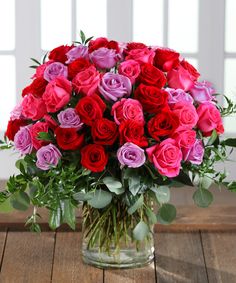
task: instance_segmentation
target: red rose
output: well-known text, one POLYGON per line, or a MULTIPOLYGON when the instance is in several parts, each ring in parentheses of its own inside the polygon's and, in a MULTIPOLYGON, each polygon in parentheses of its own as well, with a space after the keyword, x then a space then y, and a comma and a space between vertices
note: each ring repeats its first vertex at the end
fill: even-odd
POLYGON ((116 50, 117 54, 119 51, 119 46, 117 42, 115 41, 108 41, 108 39, 103 37, 101 37, 94 40, 91 40, 89 43, 89 53, 91 53, 96 50, 103 47, 110 49, 112 49, 116 50))
POLYGON ((120 139, 120 144, 122 145, 127 142, 131 142, 141 147, 145 147, 148 146, 148 142, 146 137, 144 135, 144 127, 143 123, 138 122, 134 120, 126 120, 122 122, 119 127, 120 139))
POLYGON ((141 67, 141 72, 139 78, 140 82, 145 84, 148 85, 152 85, 157 87, 160 88, 164 87, 164 86, 166 83, 166 78, 163 72, 158 69, 151 64, 147 63, 143 63, 141 67))
POLYGON ((67 52, 75 46, 71 45, 73 46, 62 45, 58 47, 53 49, 54 50, 50 51, 48 58, 51 60, 63 63, 64 64, 68 59, 66 55, 67 52))
POLYGON ((162 49, 163 48, 158 48, 155 53, 154 61, 154 65, 161 70, 165 72, 167 72, 174 68, 176 68, 179 64, 179 58, 180 54, 170 49, 166 48, 162 49))
POLYGON ((182 67, 188 71, 190 75, 192 80, 194 81, 198 79, 200 75, 198 71, 194 68, 194 66, 190 64, 190 63, 185 60, 182 60, 180 64, 181 64, 182 67))
POLYGON ((172 111, 168 110, 165 110, 156 115, 152 118, 150 120, 148 123, 148 131, 150 135, 150 136, 159 141, 160 136, 161 137, 164 137, 172 135, 178 127, 179 125, 178 115, 177 117, 172 111))
POLYGON ((102 118, 97 120, 93 123, 91 132, 93 139, 94 143, 102 145, 112 145, 115 141, 118 135, 117 127, 116 123, 105 118, 102 118))
POLYGON ((27 124, 28 123, 24 120, 20 119, 17 119, 13 120, 9 120, 7 127, 7 129, 5 133, 5 135, 9 140, 14 141, 15 134, 19 131, 20 127, 26 126, 27 124))
POLYGON ((80 59, 77 59, 68 65, 68 76, 71 80, 72 79, 80 72, 83 71, 92 65, 89 61, 83 58, 78 58, 80 59))
POLYGON ((37 122, 30 128, 30 132, 32 140, 32 143, 35 149, 37 150, 48 143, 49 142, 38 139, 38 134, 41 132, 48 132, 48 130, 49 128, 47 123, 45 122, 37 122))
POLYGON ((102 99, 96 94, 92 94, 94 95, 84 97, 81 99, 80 100, 76 106, 76 112, 80 115, 82 122, 83 122, 88 125, 90 125, 96 120, 102 118, 104 112, 106 108, 106 106, 102 99))
POLYGON ((75 128, 63 128, 59 127, 55 130, 56 140, 58 145, 61 149, 66 150, 75 150, 81 147, 84 141, 84 134, 79 134, 75 128))
POLYGON ((22 94, 23 98, 26 95, 31 93, 32 94, 36 97, 42 97, 42 96, 45 91, 46 87, 48 83, 44 78, 40 77, 39 78, 35 78, 31 84, 25 88, 23 89, 22 94))
POLYGON ((104 170, 106 165, 108 161, 108 156, 105 151, 103 146, 95 144, 89 144, 82 148, 81 153, 81 162, 82 166, 92 171, 93 172, 100 172, 104 170))
POLYGON ((135 49, 142 49, 148 47, 144 44, 139 42, 130 42, 132 43, 128 43, 126 47, 127 50, 129 51, 135 49))
POLYGON ((165 91, 153 86, 149 86, 142 84, 140 84, 136 89, 134 93, 134 97, 141 103, 144 111, 150 113, 156 113, 160 112, 163 108, 168 108, 168 102, 167 104, 168 97, 168 93, 165 91))

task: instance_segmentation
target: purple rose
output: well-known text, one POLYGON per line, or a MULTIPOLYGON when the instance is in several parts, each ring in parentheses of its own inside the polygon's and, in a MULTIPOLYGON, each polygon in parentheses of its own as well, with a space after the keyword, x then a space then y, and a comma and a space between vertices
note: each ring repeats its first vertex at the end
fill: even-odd
POLYGON ((194 144, 190 149, 183 149, 183 153, 184 161, 188 161, 192 163, 193 164, 200 165, 202 163, 204 154, 204 149, 203 144, 201 140, 197 139, 194 144))
POLYGON ((83 124, 79 116, 76 112, 74 108, 67 108, 67 109, 60 112, 57 116, 58 119, 61 127, 64 128, 75 128, 78 130, 82 128, 83 124))
POLYGON ((195 82, 193 86, 190 90, 190 92, 194 100, 198 103, 202 103, 206 102, 211 101, 215 98, 211 95, 215 93, 215 90, 210 82, 204 81, 201 82, 195 82))
POLYGON ((136 145, 130 142, 128 142, 118 149, 117 153, 117 157, 121 165, 126 165, 131 168, 136 168, 141 166, 145 163, 146 159, 145 154, 143 149, 136 145))
POLYGON ((10 113, 10 120, 22 119, 23 118, 22 111, 22 106, 21 104, 17 104, 10 113))
POLYGON ((88 47, 84 45, 80 44, 80 45, 73 48, 66 53, 66 55, 68 59, 66 62, 68 64, 69 64, 79 58, 83 58, 87 59, 89 58, 88 55, 88 47))
POLYGON ((61 153, 56 146, 52 144, 48 144, 48 145, 42 147, 37 151, 36 155, 37 159, 36 166, 41 169, 44 170, 48 170, 52 167, 56 167, 62 155, 61 154, 61 153))
POLYGON ((129 96, 131 92, 132 88, 131 80, 127 77, 119 74, 116 74, 109 72, 103 76, 99 86, 98 87, 98 88, 100 92, 106 100, 112 101, 116 101, 120 98, 129 96))
POLYGON ((164 90, 168 92, 168 103, 171 104, 175 104, 179 102, 188 102, 193 103, 193 99, 190 94, 186 93, 184 90, 180 89, 177 89, 167 88, 164 90))
POLYGON ((63 77, 67 78, 68 74, 68 72, 67 67, 63 64, 59 62, 55 62, 50 64, 45 68, 44 75, 44 79, 48 81, 49 82, 53 80, 58 77, 63 77))
POLYGON ((15 147, 20 153, 24 155, 24 154, 28 154, 32 152, 33 144, 32 145, 32 140, 30 132, 30 125, 27 126, 19 128, 21 129, 15 134, 14 141, 15 147))
POLYGON ((116 64, 121 58, 120 54, 117 54, 115 50, 114 49, 110 49, 103 47, 100 48, 94 51, 90 54, 90 60, 94 63, 97 68, 102 69, 108 69, 113 68, 116 64))

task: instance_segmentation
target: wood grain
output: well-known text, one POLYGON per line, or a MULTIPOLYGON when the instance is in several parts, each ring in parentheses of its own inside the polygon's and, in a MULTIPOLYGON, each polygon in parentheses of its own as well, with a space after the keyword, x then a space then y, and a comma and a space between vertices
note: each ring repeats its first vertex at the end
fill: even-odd
POLYGON ((5 246, 7 234, 7 231, 2 231, 4 232, 0 232, 0 271, 1 269, 1 268, 4 256, 5 246))
POLYGON ((8 232, 1 272, 0 278, 0 282, 13 283, 46 283, 51 281, 51 272, 53 259, 54 243, 54 233, 45 232, 45 233, 38 234, 27 232, 8 232))
POLYGON ((56 244, 55 249, 53 271, 52 282, 57 283, 65 283, 69 282, 71 283, 75 282, 86 283, 103 283, 103 270, 95 268, 91 266, 83 264, 81 256, 81 243, 82 241, 80 232, 57 232, 56 239, 56 244))
POLYGON ((202 251, 200 235, 199 233, 162 233, 160 234, 155 234, 156 263, 156 275, 158 283, 202 283, 208 283, 206 269, 204 263, 204 259, 202 251))
POLYGON ((205 232, 207 233, 202 233, 202 243, 203 245, 206 264, 209 280, 210 283, 235 283, 236 281, 236 234, 228 232, 222 233, 209 233, 205 232))

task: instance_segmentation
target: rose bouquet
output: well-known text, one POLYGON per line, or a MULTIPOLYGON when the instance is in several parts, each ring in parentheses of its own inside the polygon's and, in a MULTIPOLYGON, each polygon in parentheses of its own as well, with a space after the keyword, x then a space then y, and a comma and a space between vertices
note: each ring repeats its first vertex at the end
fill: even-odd
POLYGON ((219 139, 224 130, 222 117, 235 113, 235 105, 226 97, 227 106, 223 107, 217 104, 217 95, 212 85, 208 82, 199 80, 200 73, 178 53, 170 49, 147 46, 142 43, 119 43, 105 38, 87 39, 81 31, 81 42, 75 42, 71 45, 59 46, 46 54, 41 63, 33 58, 35 71, 31 84, 22 91, 22 101, 12 110, 4 141, 0 141, 2 150, 12 147, 22 155, 15 165, 21 171, 18 175, 10 177, 5 190, 0 193, 1 208, 9 203, 14 209, 25 210, 32 204, 34 213, 28 218, 27 223, 33 231, 39 231, 37 207, 46 207, 49 211, 49 225, 53 230, 65 223, 75 230, 76 220, 75 210, 82 204, 83 220, 83 256, 85 261, 100 266, 128 267, 144 265, 153 259, 153 248, 152 227, 157 221, 166 224, 174 220, 176 213, 175 207, 169 203, 170 191, 176 186, 190 185, 197 188, 192 198, 199 207, 207 207, 212 201, 213 197, 209 188, 212 183, 225 186, 230 190, 236 190, 235 182, 226 182, 226 172, 219 172, 214 168, 215 162, 227 160, 229 152, 226 147, 236 147, 236 139, 219 139))

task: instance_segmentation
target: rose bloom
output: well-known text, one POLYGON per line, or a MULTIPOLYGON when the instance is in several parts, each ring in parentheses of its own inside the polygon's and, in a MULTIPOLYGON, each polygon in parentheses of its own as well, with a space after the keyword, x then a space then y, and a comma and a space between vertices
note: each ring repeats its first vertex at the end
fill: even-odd
POLYGON ((75 150, 79 149, 82 145, 84 141, 84 134, 79 134, 75 128, 63 128, 59 127, 55 129, 56 140, 58 145, 61 149, 66 150, 75 150))
POLYGON ((146 63, 141 65, 141 72, 139 78, 140 82, 146 85, 150 85, 155 86, 159 88, 163 88, 166 83, 166 78, 163 72, 158 69, 151 64, 146 63))
POLYGON ((51 113, 53 113, 58 111, 68 103, 71 97, 72 88, 71 83, 70 81, 63 77, 57 77, 57 78, 49 83, 46 88, 45 92, 42 97, 46 105, 47 111, 51 113))
POLYGON ((92 61, 97 68, 102 69, 108 69, 113 68, 116 64, 121 58, 122 57, 118 54, 116 52, 114 49, 109 49, 105 47, 100 47, 102 48, 97 49, 91 53, 90 54, 89 56, 91 61, 92 61))
POLYGON ((60 112, 57 116, 61 128, 76 128, 74 129, 79 130, 82 128, 83 124, 79 116, 76 112, 74 108, 68 108, 60 112))
POLYGON ((38 122, 31 126, 30 131, 33 147, 37 150, 43 146, 47 144, 48 144, 48 142, 43 140, 38 139, 38 136, 40 132, 48 132, 49 128, 48 124, 45 122, 38 122))
POLYGON ((103 47, 110 49, 114 49, 118 54, 120 52, 119 47, 119 46, 118 42, 111 40, 113 41, 108 41, 108 39, 104 37, 99 37, 94 40, 90 40, 89 43, 89 53, 91 53, 96 50, 103 47))
POLYGON ((92 65, 88 60, 83 58, 78 58, 80 59, 77 59, 68 65, 68 78, 72 80, 78 73, 83 71, 87 69, 92 65))
POLYGON ((118 100, 115 104, 113 104, 111 113, 117 125, 119 125, 122 121, 127 120, 134 120, 141 123, 144 123, 144 117, 143 113, 142 106, 139 101, 138 101, 134 99, 126 99, 122 98, 119 102, 118 100))
POLYGON ((36 73, 34 74, 32 78, 43 78, 44 74, 44 72, 47 66, 54 62, 55 61, 50 60, 41 65, 37 66, 36 71, 36 73))
POLYGON ((181 165, 182 157, 182 153, 175 140, 170 138, 168 138, 160 143, 160 144, 155 145, 147 149, 146 150, 149 159, 154 165, 160 174, 167 177, 171 178, 175 177, 179 175, 181 165))
POLYGON ((71 49, 74 47, 73 45, 69 46, 65 45, 61 45, 61 46, 55 48, 51 51, 50 52, 48 58, 51 60, 63 63, 64 64, 67 60, 67 55, 66 55, 69 51, 71 49))
POLYGON ((120 144, 122 145, 127 142, 131 142, 141 147, 145 147, 148 146, 148 141, 146 137, 144 135, 144 127, 143 123, 138 122, 134 120, 125 120, 120 124, 119 128, 120 140, 120 144))
POLYGON ((119 74, 123 75, 129 78, 132 84, 136 83, 135 82, 135 81, 139 75, 141 70, 140 68, 140 64, 137 61, 133 60, 126 60, 128 61, 123 61, 119 66, 118 70, 119 74))
POLYGON ((7 129, 5 133, 5 136, 11 141, 13 141, 16 133, 20 130, 20 128, 27 125, 27 124, 26 120, 20 119, 15 119, 13 120, 9 120, 8 122, 7 129))
POLYGON ((113 145, 118 136, 118 131, 116 123, 105 118, 101 118, 96 120, 95 121, 92 125, 91 133, 93 140, 93 141, 95 144, 106 145, 113 145))
POLYGON ((168 93, 164 90, 158 88, 154 86, 149 86, 142 84, 140 84, 136 89, 134 93, 134 98, 140 102, 142 106, 144 111, 150 113, 157 113, 168 107, 167 103, 168 93))
POLYGON ((126 48, 127 49, 126 52, 127 52, 133 49, 144 49, 148 47, 144 44, 139 42, 129 42, 131 43, 127 43, 126 48))
POLYGON ((39 149, 36 154, 37 160, 36 165, 39 169, 44 170, 48 170, 52 167, 56 167, 58 164, 59 160, 60 160, 62 155, 58 148, 54 145, 53 144, 49 144, 49 145, 44 146, 39 149))
POLYGON ((67 67, 63 64, 59 62, 54 62, 47 66, 44 72, 44 79, 49 82, 53 80, 58 77, 63 77, 67 78, 68 74, 68 72, 67 67))
POLYGON ((190 90, 190 93, 195 101, 198 103, 202 103, 214 100, 214 97, 212 96, 215 92, 215 90, 210 82, 205 81, 201 82, 198 82, 196 81, 193 86, 190 90))
POLYGON ((173 107, 173 111, 179 119, 180 124, 177 130, 179 131, 182 130, 191 129, 195 127, 198 121, 198 115, 196 110, 193 104, 189 102, 177 102, 173 107))
POLYGON ((31 135, 30 132, 30 125, 28 126, 21 127, 19 131, 15 134, 14 141, 15 148, 19 151, 22 155, 29 154, 31 153, 33 148, 31 135))
POLYGON ((46 113, 46 107, 43 99, 34 97, 32 94, 28 94, 30 95, 24 96, 21 106, 22 104, 22 112, 23 116, 29 119, 36 120, 38 120, 42 118, 46 113))
POLYGON ((53 131, 59 126, 58 124, 51 115, 47 114, 45 114, 43 118, 44 118, 45 122, 48 124, 49 128, 53 130, 53 131))
POLYGON ((118 149, 117 153, 117 157, 121 165, 125 166, 126 165, 130 168, 136 168, 140 167, 145 163, 146 159, 144 150, 138 146, 130 142, 128 142, 118 149))
POLYGON ((186 69, 190 75, 191 79, 194 81, 195 81, 199 78, 200 74, 199 73, 194 66, 189 63, 189 62, 184 59, 180 62, 180 64, 183 68, 184 66, 185 71, 186 69))
POLYGON ((120 98, 129 96, 130 95, 132 90, 132 86, 131 82, 129 78, 119 74, 116 74, 108 72, 109 73, 105 73, 98 87, 99 91, 104 98, 109 101, 116 101, 120 98))
POLYGON ((224 133, 224 129, 222 119, 219 111, 214 104, 210 103, 211 102, 201 103, 200 105, 197 109, 197 113, 199 117, 197 127, 203 132, 204 136, 210 136, 212 132, 215 128, 218 134, 220 134, 224 133))
POLYGON ((170 104, 170 106, 174 106, 176 103, 181 102, 189 102, 193 104, 193 100, 192 96, 188 93, 181 89, 165 88, 165 90, 168 94, 168 104, 170 104))
POLYGON ((20 103, 16 105, 10 113, 10 120, 12 120, 23 119, 24 118, 22 114, 22 106, 20 103))
POLYGON ((74 61, 79 58, 83 58, 87 59, 89 58, 88 55, 88 47, 82 44, 81 44, 77 46, 76 46, 69 50, 70 51, 66 53, 66 55, 68 59, 66 62, 68 64, 72 63, 74 61))
POLYGON ((147 63, 151 64, 153 63, 153 59, 155 55, 154 51, 151 49, 145 48, 141 48, 143 49, 133 49, 129 51, 128 50, 128 54, 125 58, 125 60, 127 60, 131 59, 136 61, 141 64, 143 63, 147 63))
POLYGON ((23 97, 28 94, 32 94, 36 97, 42 97, 43 94, 45 90, 48 83, 43 77, 38 77, 40 78, 35 78, 31 84, 23 89, 22 94, 23 97))
POLYGON ((194 144, 193 144, 191 148, 185 149, 183 151, 184 161, 188 161, 192 163, 193 164, 200 165, 202 163, 204 155, 204 149, 203 144, 201 140, 197 139, 194 144))
POLYGON ((168 110, 164 110, 152 117, 149 121, 147 126, 150 136, 158 141, 159 141, 160 137, 166 137, 171 135, 175 132, 179 125, 179 121, 178 116, 176 116, 173 112, 173 111, 168 110))
POLYGON ((78 73, 74 78, 72 82, 73 86, 73 87, 77 93, 80 93, 84 95, 89 95, 87 96, 94 94, 100 81, 100 74, 96 69, 94 66, 91 66, 86 69, 78 73))
POLYGON ((82 122, 88 125, 92 125, 93 122, 98 119, 102 118, 104 112, 106 108, 106 106, 102 99, 96 94, 92 94, 94 95, 83 97, 82 100, 81 98, 77 104, 75 109, 78 114, 81 118, 82 122))
POLYGON ((155 66, 161 70, 165 72, 167 72, 174 68, 176 68, 179 64, 179 58, 180 54, 168 48, 157 48, 155 52, 154 63, 155 66))
POLYGON ((182 130, 184 131, 176 132, 170 137, 172 138, 177 142, 178 146, 182 149, 188 149, 192 147, 196 140, 196 132, 193 130, 182 130))
POLYGON ((85 168, 90 170, 93 172, 102 172, 105 168, 106 165, 108 161, 108 156, 105 151, 103 146, 95 144, 89 144, 82 148, 81 153, 81 165, 85 168))

